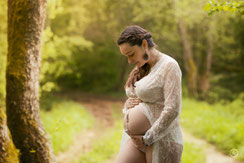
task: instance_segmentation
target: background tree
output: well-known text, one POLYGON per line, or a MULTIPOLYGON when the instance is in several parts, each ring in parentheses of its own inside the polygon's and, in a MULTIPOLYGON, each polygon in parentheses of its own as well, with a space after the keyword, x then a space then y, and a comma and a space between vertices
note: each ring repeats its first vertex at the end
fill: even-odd
MULTIPOLYGON (((42 40, 43 44, 42 49, 42 65, 40 79, 40 92, 60 91, 66 89, 73 89, 88 92, 105 93, 114 92, 123 94, 123 87, 128 73, 133 66, 128 64, 126 59, 121 55, 117 46, 116 41, 121 31, 128 25, 135 24, 140 25, 152 32, 155 43, 157 43, 159 50, 175 58, 179 63, 183 72, 183 81, 187 89, 184 89, 184 93, 191 94, 191 86, 198 95, 193 97, 207 100, 213 102, 221 99, 230 101, 236 98, 244 89, 240 84, 243 80, 242 70, 243 70, 243 18, 237 15, 231 15, 231 12, 217 12, 210 17, 204 10, 207 0, 197 1, 190 0, 174 1, 167 0, 163 2, 155 0, 149 2, 145 0, 138 1, 132 0, 121 1, 107 0, 83 1, 53 0, 48 2, 47 7, 47 18, 45 24, 42 40), (185 64, 183 40, 179 28, 179 21, 184 23, 187 41, 191 47, 192 59, 195 68, 188 72, 185 64), (192 82, 187 78, 194 79, 192 82), (177 1, 177 5, 173 4, 177 1)), ((7 46, 6 41, 6 15, 6 1, 1 1, 0 20, 2 25, 0 28, 0 37, 1 41, 0 58, 1 63, 0 72, 0 100, 0 104, 4 99, 6 93, 4 87, 5 82, 6 50, 7 46)))
POLYGON ((10 0, 8 2, 8 52, 7 59, 6 82, 6 103, 7 123, 12 135, 14 144, 20 151, 20 162, 38 162, 42 163, 53 162, 55 161, 52 149, 42 124, 39 113, 39 97, 38 93, 39 87, 39 77, 41 62, 40 54, 41 40, 41 34, 45 18, 46 4, 45 0, 28 1, 10 0))

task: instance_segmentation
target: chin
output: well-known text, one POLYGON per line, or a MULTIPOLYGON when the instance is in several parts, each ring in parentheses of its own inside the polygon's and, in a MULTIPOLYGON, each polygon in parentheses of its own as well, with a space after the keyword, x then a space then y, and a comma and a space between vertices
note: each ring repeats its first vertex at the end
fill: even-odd
POLYGON ((140 66, 141 68, 140 63, 137 63, 136 65, 139 69, 140 66))
POLYGON ((146 63, 142 63, 144 64, 139 67, 141 67, 146 66, 144 65, 148 62, 144 62, 146 63))
POLYGON ((139 68, 145 65, 147 62, 145 62, 145 64, 144 62, 141 66, 139 62, 136 66, 139 68))

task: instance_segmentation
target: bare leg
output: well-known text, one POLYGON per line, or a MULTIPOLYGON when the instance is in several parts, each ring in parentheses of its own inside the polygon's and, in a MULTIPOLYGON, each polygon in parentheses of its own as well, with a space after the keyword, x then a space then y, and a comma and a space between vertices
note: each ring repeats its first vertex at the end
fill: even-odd
POLYGON ((145 153, 144 153, 135 147, 134 143, 130 138, 125 145, 124 147, 119 154, 117 161, 117 163, 147 163, 145 155, 145 153))
POLYGON ((152 163, 152 153, 153 145, 149 146, 148 146, 146 150, 146 159, 147 163, 152 163))
MULTIPOLYGON (((124 121, 124 128, 127 129, 129 134, 134 135, 144 135, 147 130, 151 127, 151 125, 149 121, 142 111, 139 105, 138 105, 133 108, 129 110, 125 116, 124 121), (127 119, 128 117, 128 121, 127 123, 127 119)), ((128 157, 129 160, 134 160, 130 157, 136 157, 137 161, 139 156, 142 157, 138 160, 144 160, 144 162, 148 163, 152 163, 152 151, 153 145, 152 145, 148 147, 147 148, 145 153, 140 151, 140 150, 135 147, 134 143, 130 138, 129 143, 124 146, 128 146, 130 147, 125 147, 127 150, 127 148, 131 148, 130 145, 132 144, 134 149, 135 148, 142 154, 138 155, 137 156, 136 151, 132 150, 127 154, 125 154, 129 152, 124 149, 121 152, 120 156, 118 160, 120 161, 121 160, 123 161, 124 159, 128 161, 126 157, 128 157), (124 157, 126 158, 121 158, 124 157)))

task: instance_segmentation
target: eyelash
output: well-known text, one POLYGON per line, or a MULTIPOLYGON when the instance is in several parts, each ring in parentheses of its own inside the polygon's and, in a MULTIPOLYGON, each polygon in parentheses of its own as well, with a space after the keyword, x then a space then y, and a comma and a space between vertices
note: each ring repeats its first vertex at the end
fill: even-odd
POLYGON ((134 55, 134 54, 133 52, 130 56, 129 54, 130 57, 134 55))

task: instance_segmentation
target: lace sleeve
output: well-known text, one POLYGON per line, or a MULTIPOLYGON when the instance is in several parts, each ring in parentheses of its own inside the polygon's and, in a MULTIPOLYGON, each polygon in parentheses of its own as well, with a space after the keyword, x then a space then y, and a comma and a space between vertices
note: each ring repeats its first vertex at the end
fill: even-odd
POLYGON ((164 100, 165 98, 164 105, 165 103, 163 110, 160 115, 158 119, 154 122, 150 129, 148 130, 147 131, 143 137, 144 141, 147 145, 151 145, 152 144, 166 135, 171 127, 171 126, 176 118, 179 114, 181 105, 181 80, 182 74, 180 68, 178 64, 174 62, 169 62, 166 66, 165 72, 164 72, 160 74, 164 74, 161 78, 163 81, 163 88, 164 100))

